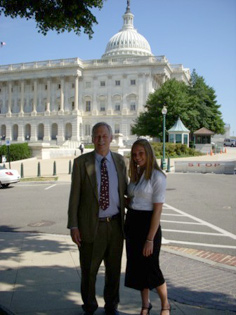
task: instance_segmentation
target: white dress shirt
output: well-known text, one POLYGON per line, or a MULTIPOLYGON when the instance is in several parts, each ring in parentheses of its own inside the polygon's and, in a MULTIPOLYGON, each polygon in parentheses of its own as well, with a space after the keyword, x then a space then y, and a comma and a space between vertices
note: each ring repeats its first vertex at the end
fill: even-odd
POLYGON ((166 182, 166 178, 164 174, 160 171, 154 169, 150 179, 146 180, 143 173, 138 183, 130 182, 128 186, 128 197, 130 198, 130 202, 129 207, 135 210, 140 210, 153 211, 153 203, 164 203, 165 201, 166 182))

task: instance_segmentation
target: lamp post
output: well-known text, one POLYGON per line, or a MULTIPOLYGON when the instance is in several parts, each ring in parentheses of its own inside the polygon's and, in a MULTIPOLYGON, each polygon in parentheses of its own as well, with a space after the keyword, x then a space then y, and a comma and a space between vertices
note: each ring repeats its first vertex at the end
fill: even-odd
POLYGON ((166 128, 165 126, 166 118, 167 110, 166 106, 163 106, 162 110, 163 118, 163 157, 162 162, 163 170, 167 169, 166 168, 165 153, 165 132, 166 128))

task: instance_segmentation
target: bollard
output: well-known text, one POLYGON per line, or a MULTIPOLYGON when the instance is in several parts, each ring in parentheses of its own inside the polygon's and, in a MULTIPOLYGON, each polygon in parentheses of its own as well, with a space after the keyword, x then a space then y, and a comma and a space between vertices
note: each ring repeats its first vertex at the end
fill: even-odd
POLYGON ((21 178, 24 178, 24 170, 23 163, 21 163, 21 178))
POLYGON ((38 162, 38 171, 37 176, 40 177, 41 177, 41 169, 40 162, 38 162))
POLYGON ((67 174, 71 174, 71 159, 69 162, 69 173, 67 174))
POLYGON ((167 166, 167 172, 170 172, 170 157, 168 157, 167 166))
POLYGON ((56 176, 56 162, 54 160, 53 167, 53 176, 56 176))

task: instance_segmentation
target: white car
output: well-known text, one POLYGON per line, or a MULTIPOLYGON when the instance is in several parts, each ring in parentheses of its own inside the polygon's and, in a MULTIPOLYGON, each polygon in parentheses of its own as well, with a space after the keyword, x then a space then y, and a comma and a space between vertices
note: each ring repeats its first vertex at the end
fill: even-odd
POLYGON ((224 146, 227 146, 236 147, 236 140, 234 139, 224 139, 224 146))
POLYGON ((0 166, 0 186, 4 187, 8 187, 11 184, 17 183, 19 182, 21 177, 17 170, 8 169, 2 166, 0 166))

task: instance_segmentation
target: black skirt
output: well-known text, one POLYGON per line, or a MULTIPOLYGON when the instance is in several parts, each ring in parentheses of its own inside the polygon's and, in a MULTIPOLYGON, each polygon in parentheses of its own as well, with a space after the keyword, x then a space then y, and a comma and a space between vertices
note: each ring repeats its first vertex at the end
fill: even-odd
POLYGON ((149 211, 135 210, 129 209, 126 216, 125 230, 126 236, 126 246, 127 260, 125 280, 125 286, 138 290, 142 290, 146 288, 153 289, 163 284, 165 280, 159 266, 159 257, 161 245, 161 239, 162 235, 160 226, 155 236, 154 241, 154 245, 153 254, 147 257, 143 256, 143 249, 149 230, 152 216, 153 212, 149 211))

